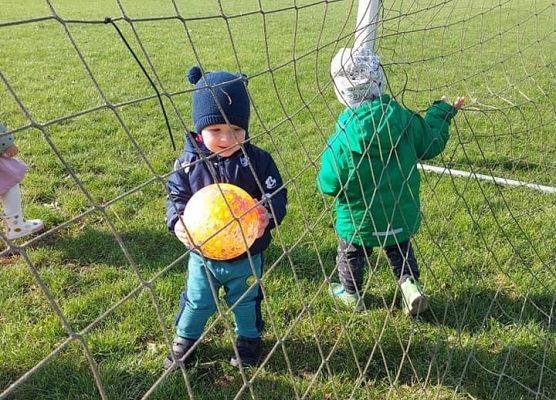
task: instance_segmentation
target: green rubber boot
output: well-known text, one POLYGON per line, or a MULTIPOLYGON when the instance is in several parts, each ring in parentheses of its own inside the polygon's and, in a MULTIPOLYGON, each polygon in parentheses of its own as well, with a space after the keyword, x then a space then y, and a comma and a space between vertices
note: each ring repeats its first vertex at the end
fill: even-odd
POLYGON ((351 294, 347 292, 341 283, 331 283, 330 288, 330 294, 340 300, 343 304, 352 309, 358 312, 364 311, 365 307, 363 300, 357 293, 351 294))
POLYGON ((412 316, 415 316, 420 314, 427 310, 428 306, 428 302, 424 294, 421 286, 418 281, 411 277, 408 277, 400 286, 402 294, 402 308, 405 313, 412 316))

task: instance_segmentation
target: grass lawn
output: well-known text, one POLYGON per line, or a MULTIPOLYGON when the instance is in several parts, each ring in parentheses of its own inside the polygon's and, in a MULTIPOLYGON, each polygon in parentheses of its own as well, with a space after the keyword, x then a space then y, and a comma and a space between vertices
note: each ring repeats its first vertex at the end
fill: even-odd
MULTIPOLYGON (((0 266, 0 398, 19 399, 95 399, 101 397, 91 366, 92 362, 106 399, 140 399, 155 384, 151 399, 203 398, 318 399, 551 399, 556 398, 556 338, 554 325, 556 294, 556 196, 526 189, 503 187, 471 179, 422 173, 423 226, 413 241, 432 309, 412 322, 395 306, 396 285, 383 254, 375 250, 367 277, 366 312, 354 316, 328 297, 326 279, 334 270, 336 242, 329 199, 323 199, 314 186, 320 153, 340 111, 328 74, 330 60, 339 48, 351 45, 357 3, 346 1, 277 0, 253 1, 137 1, 3 0, 0 10, 0 120, 12 130, 30 171, 22 185, 27 216, 43 218, 51 232, 26 248, 26 256, 3 257, 0 266), (266 255, 265 348, 270 357, 262 369, 239 372, 226 363, 232 352, 231 316, 216 321, 199 350, 197 365, 184 376, 179 370, 161 378, 168 348, 162 325, 170 338, 186 270, 183 246, 167 232, 164 222, 165 191, 162 181, 180 152, 172 149, 160 108, 151 86, 111 25, 101 23, 106 16, 133 18, 133 25, 121 19, 116 22, 163 93, 174 136, 181 147, 183 130, 191 126, 188 68, 200 62, 206 70, 225 69, 247 73, 254 107, 250 131, 252 142, 272 152, 289 189, 288 214, 266 255), (50 357, 9 395, 6 389, 46 357, 50 357), (79 334, 68 341, 68 329, 79 334), (19 101, 34 123, 20 110, 19 101)), ((457 117, 447 149, 433 164, 556 186, 556 78, 556 6, 552 0, 476 1, 384 1, 383 22, 376 43, 397 100, 416 110, 424 110, 443 94, 467 96, 467 109, 457 117)))

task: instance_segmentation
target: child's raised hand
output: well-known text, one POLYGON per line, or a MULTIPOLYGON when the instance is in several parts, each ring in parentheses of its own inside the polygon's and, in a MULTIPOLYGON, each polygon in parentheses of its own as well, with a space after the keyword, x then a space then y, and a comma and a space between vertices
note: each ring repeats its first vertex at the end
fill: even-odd
POLYGON ((17 155, 19 151, 19 150, 17 146, 12 144, 12 145, 7 148, 2 155, 5 157, 10 158, 11 158, 17 155))
MULTIPOLYGON (((462 107, 465 101, 465 97, 459 96, 458 96, 454 102, 453 101, 452 105, 456 110, 460 110, 462 107)), ((451 103, 450 102, 446 96, 442 96, 441 100, 447 103, 451 103)))
POLYGON ((259 230, 257 234, 257 238, 258 238, 262 237, 269 223, 269 218, 268 213, 265 207, 260 204, 254 209, 258 212, 259 216, 259 230))
POLYGON ((176 236, 186 247, 190 248, 190 249, 194 247, 191 242, 189 236, 186 231, 185 227, 181 220, 179 218, 174 227, 174 232, 176 236))
POLYGON ((465 101, 465 97, 458 96, 455 101, 454 100, 453 106, 455 109, 460 110, 462 107, 465 101))

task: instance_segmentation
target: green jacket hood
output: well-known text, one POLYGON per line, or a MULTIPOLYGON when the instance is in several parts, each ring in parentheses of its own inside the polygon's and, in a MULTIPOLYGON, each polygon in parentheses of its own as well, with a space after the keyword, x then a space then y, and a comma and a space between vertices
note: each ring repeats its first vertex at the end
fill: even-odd
POLYGON ((345 144, 350 151, 355 153, 362 154, 369 152, 373 152, 373 148, 388 149, 392 147, 392 143, 396 143, 404 131, 392 125, 392 121, 396 120, 395 114, 397 111, 395 102, 387 93, 371 101, 365 102, 354 108, 346 108, 339 117, 336 126, 336 130, 344 133, 344 138, 345 144), (372 143, 377 140, 379 143, 372 143))

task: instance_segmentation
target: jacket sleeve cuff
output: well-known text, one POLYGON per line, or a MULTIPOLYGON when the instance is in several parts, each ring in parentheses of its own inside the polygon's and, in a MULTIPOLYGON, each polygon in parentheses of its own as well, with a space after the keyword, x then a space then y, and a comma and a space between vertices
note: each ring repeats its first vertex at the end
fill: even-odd
POLYGON ((174 229, 176 224, 178 220, 178 216, 176 215, 168 219, 167 217, 166 222, 167 226, 170 232, 174 233, 174 229))
POLYGON ((270 230, 275 228, 276 227, 276 223, 274 219, 275 218, 270 218, 266 230, 270 230))
POLYGON ((457 114, 458 110, 455 108, 450 104, 446 102, 441 100, 436 100, 431 107, 431 109, 436 109, 440 111, 450 120, 457 114))

